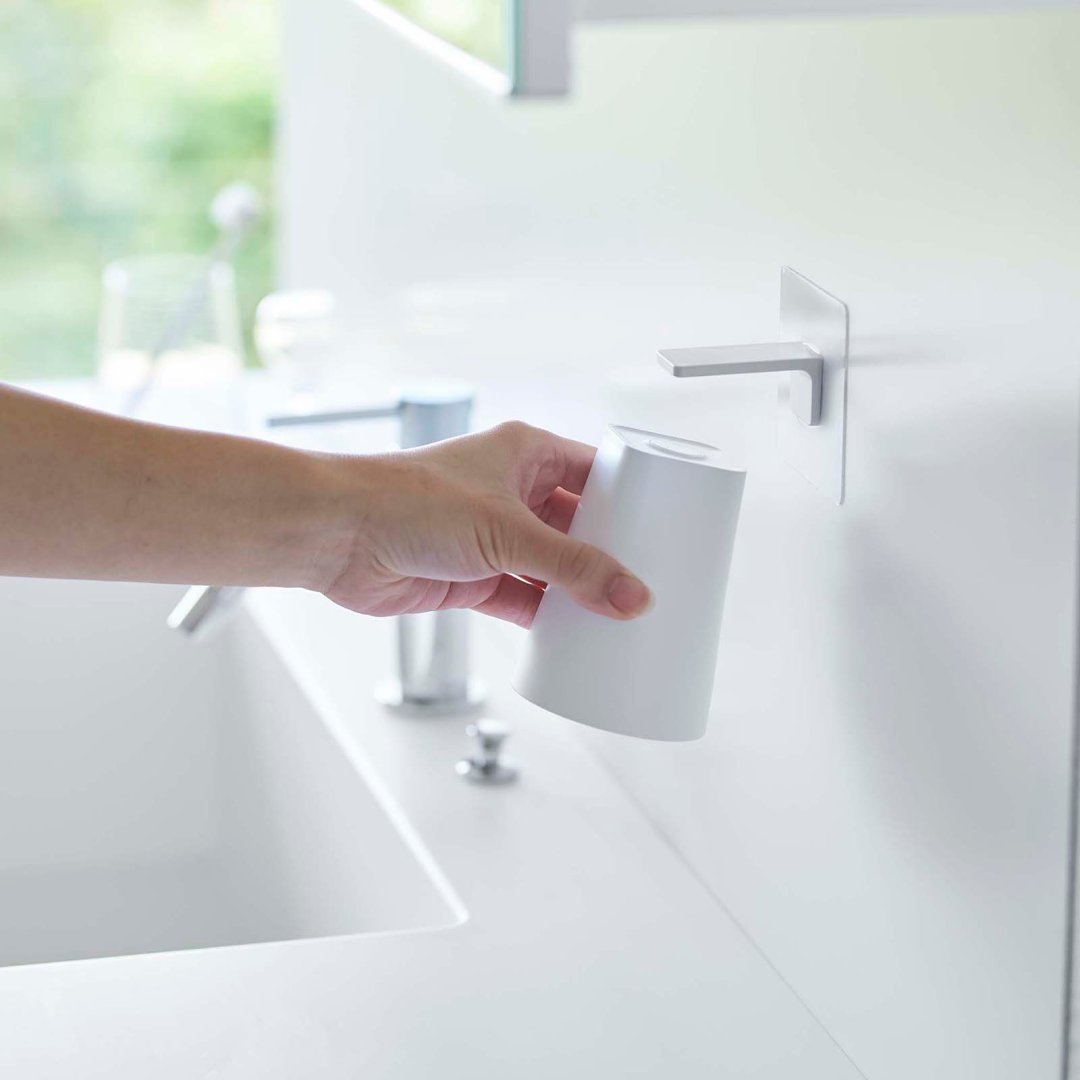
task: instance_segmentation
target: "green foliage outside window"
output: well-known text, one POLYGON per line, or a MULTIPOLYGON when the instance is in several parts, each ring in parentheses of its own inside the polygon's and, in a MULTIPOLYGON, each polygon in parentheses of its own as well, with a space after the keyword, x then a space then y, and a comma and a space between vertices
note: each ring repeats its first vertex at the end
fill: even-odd
MULTIPOLYGON (((6 0, 0 6, 0 377, 11 379, 81 374, 93 371, 102 266, 113 257, 159 251, 202 252, 212 247, 216 233, 206 213, 214 192, 232 180, 246 180, 271 199, 277 5, 270 0, 6 0)), ((249 327, 255 302, 272 287, 271 222, 267 222, 248 240, 237 262, 243 321, 249 327)))

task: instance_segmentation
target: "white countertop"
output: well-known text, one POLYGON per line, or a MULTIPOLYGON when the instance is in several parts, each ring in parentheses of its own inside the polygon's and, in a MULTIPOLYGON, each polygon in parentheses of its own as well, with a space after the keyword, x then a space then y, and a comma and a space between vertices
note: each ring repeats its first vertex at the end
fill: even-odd
POLYGON ((447 929, 364 935, 0 969, 0 1075, 29 1080, 52 1078, 372 1078, 632 1077, 851 1080, 860 1074, 730 918, 589 751, 574 726, 526 704, 507 688, 517 631, 477 619, 477 669, 492 688, 486 714, 507 721, 514 730, 506 751, 523 767, 518 784, 487 789, 462 782, 452 767, 466 748, 462 719, 411 719, 386 712, 372 700, 371 687, 389 668, 391 624, 350 614, 319 597, 293 591, 261 590, 248 596, 248 609, 329 722, 367 760, 469 912, 466 921, 447 929))

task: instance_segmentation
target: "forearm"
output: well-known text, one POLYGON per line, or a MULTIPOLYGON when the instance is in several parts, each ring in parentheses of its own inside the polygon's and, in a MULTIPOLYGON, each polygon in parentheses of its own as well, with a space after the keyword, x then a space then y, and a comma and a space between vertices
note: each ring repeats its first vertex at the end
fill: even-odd
POLYGON ((310 454, 261 441, 146 424, 78 408, 0 385, 0 574, 206 584, 299 586, 317 590, 352 610, 383 616, 464 606, 528 626, 550 581, 595 613, 622 620, 642 614, 651 602, 648 588, 611 556, 567 534, 595 454, 594 448, 516 423, 417 449, 372 457, 310 454))
POLYGON ((348 470, 347 481, 331 459, 249 439, 170 428, 113 417, 0 386, 0 574, 192 583, 323 587, 347 556, 352 537, 352 505, 361 495, 363 467, 348 470))

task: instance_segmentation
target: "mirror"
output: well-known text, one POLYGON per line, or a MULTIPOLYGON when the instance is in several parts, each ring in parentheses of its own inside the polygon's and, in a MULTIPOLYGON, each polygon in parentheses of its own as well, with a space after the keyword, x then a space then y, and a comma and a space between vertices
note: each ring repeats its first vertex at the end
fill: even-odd
POLYGON ((423 29, 498 71, 508 71, 507 55, 509 40, 505 0, 381 0, 387 5, 423 29))
POLYGON ((356 0, 358 7, 495 93, 521 96, 564 94, 567 88, 569 21, 569 0, 356 0))

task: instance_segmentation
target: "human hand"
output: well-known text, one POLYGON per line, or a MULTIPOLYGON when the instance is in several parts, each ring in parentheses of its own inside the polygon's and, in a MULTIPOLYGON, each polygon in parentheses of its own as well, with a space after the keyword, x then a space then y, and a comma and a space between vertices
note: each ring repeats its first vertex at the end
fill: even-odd
POLYGON ((595 454, 595 448, 513 421, 490 430, 415 449, 375 457, 334 459, 358 486, 355 517, 347 533, 349 539, 331 560, 333 571, 319 588, 332 600, 352 610, 379 616, 455 608, 469 608, 528 627, 548 582, 558 585, 586 609, 617 619, 630 619, 646 612, 652 600, 647 587, 617 561, 595 547, 566 536, 595 454))

